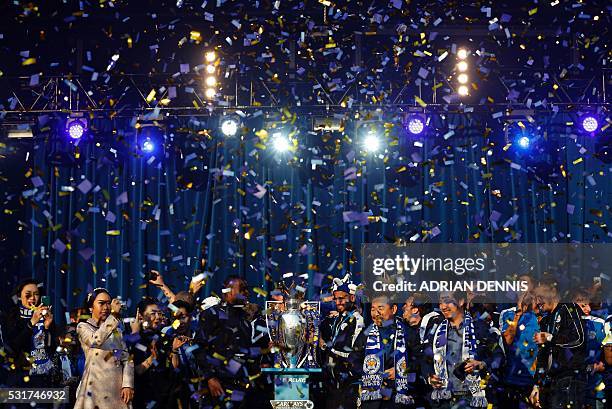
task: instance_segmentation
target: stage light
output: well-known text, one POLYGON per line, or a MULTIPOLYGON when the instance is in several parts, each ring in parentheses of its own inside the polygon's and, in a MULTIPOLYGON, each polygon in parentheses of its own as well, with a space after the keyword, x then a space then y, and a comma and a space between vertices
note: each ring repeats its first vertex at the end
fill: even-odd
POLYGON ((379 150, 380 146, 380 140, 378 136, 373 132, 368 132, 364 139, 363 144, 364 149, 369 152, 375 152, 379 150))
POLYGON ((223 118, 221 121, 220 128, 223 135, 227 137, 231 137, 235 136, 238 132, 238 130, 240 125, 238 121, 234 118, 230 117, 226 118, 223 118))
POLYGON ((4 124, 3 127, 8 127, 6 134, 8 138, 13 138, 17 139, 24 138, 34 138, 32 127, 32 125, 28 124, 14 124, 16 125, 8 124, 4 124))
POLYGON ((457 80, 460 84, 467 84, 467 83, 469 79, 468 75, 464 73, 458 75, 457 80))
POLYGON ((210 74, 214 74, 216 70, 216 69, 214 65, 207 65, 206 70, 207 73, 210 74))
POLYGON ((531 141, 530 140, 527 136, 523 136, 519 138, 517 142, 519 147, 523 149, 528 149, 530 146, 531 141))
POLYGON ((214 51, 210 51, 205 54, 205 58, 207 62, 211 63, 215 61, 217 57, 216 58, 216 54, 214 51))
POLYGON ((457 70, 461 72, 463 72, 467 70, 468 68, 468 63, 465 61, 460 61, 457 65, 457 70))
POLYGON ((418 117, 413 117, 409 119, 408 124, 408 131, 414 135, 417 135, 422 133, 425 127, 424 120, 418 117))
POLYGON ((463 60, 467 58, 468 53, 466 49, 465 49, 462 48, 457 51, 457 58, 463 60))
POLYGON ((84 123, 79 120, 73 119, 74 120, 69 120, 67 123, 67 132, 71 139, 80 139, 85 133, 85 131, 86 127, 84 123))
POLYGON ((463 85, 460 85, 458 89, 458 94, 461 96, 466 96, 469 94, 469 90, 467 86, 463 85))
POLYGON ((596 132, 599 127, 598 119, 593 116, 587 116, 582 119, 582 123, 581 124, 584 130, 585 131, 591 133, 596 132))
POLYGON ((205 81, 207 86, 209 87, 213 87, 216 86, 217 82, 216 78, 213 76, 208 76, 205 81))
POLYGON ((205 97, 208 99, 212 99, 214 98, 216 94, 216 90, 213 88, 207 88, 205 91, 205 97))
POLYGON ((273 146, 276 152, 281 153, 287 152, 290 148, 291 145, 289 139, 282 134, 283 133, 278 132, 278 133, 273 134, 273 146))
POLYGON ((147 138, 146 137, 142 143, 141 148, 141 150, 145 153, 152 153, 155 149, 155 145, 153 141, 148 137, 147 138))

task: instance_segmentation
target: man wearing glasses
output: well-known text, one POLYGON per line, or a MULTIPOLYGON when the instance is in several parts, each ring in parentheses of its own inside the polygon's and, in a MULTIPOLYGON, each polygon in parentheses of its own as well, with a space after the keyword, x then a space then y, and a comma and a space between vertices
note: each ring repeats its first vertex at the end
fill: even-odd
POLYGON ((347 409, 356 408, 358 391, 359 367, 358 357, 354 350, 355 341, 364 327, 364 321, 355 304, 355 294, 356 286, 350 282, 348 274, 343 280, 335 279, 332 289, 333 299, 335 303, 336 310, 322 322, 320 345, 322 352, 324 371, 324 383, 327 391, 326 408, 341 408, 347 409))

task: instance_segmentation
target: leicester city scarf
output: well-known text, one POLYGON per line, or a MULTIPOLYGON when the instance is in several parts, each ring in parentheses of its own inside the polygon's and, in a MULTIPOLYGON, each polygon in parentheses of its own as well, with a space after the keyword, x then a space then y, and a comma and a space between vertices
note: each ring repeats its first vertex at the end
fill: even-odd
MULTIPOLYGON (((452 397, 452 393, 448 388, 448 370, 446 362, 447 332, 448 333, 449 320, 444 320, 439 326, 434 337, 434 367, 435 373, 440 379, 445 380, 446 387, 439 389, 434 389, 432 393, 432 399, 436 400, 447 400, 452 397)), ((473 322, 470 314, 466 311, 464 319, 463 344, 462 351, 462 360, 475 359, 476 349, 476 340, 473 322)), ((487 407, 488 403, 484 391, 480 386, 481 380, 480 376, 472 374, 466 374, 465 382, 472 396, 470 407, 487 407)))
MULTIPOLYGON (((30 354, 33 362, 30 371, 30 375, 41 375, 48 374, 53 368, 53 364, 47 354, 45 347, 47 335, 44 325, 44 317, 43 317, 33 326, 32 343, 32 348, 30 354)), ((21 318, 30 320, 33 315, 33 310, 20 305, 20 314, 21 318)))
MULTIPOLYGON (((364 374, 362 378, 361 392, 360 397, 362 401, 367 401, 382 400, 383 398, 381 391, 383 382, 384 370, 384 361, 382 343, 379 330, 377 326, 373 324, 372 329, 368 335, 366 346, 366 355, 363 366, 364 374)), ((408 404, 414 404, 414 398, 408 394, 408 383, 406 355, 406 344, 404 332, 401 324, 396 321, 396 328, 394 344, 395 388, 395 403, 408 404)))

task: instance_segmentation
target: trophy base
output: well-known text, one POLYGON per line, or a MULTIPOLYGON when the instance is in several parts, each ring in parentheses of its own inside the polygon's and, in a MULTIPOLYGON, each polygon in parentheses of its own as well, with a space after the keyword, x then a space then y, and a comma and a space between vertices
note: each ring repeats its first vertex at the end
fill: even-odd
POLYGON ((270 373, 274 375, 274 388, 275 396, 271 403, 273 409, 310 409, 314 408, 313 402, 309 400, 310 378, 310 374, 321 374, 322 368, 262 368, 262 373, 270 373))

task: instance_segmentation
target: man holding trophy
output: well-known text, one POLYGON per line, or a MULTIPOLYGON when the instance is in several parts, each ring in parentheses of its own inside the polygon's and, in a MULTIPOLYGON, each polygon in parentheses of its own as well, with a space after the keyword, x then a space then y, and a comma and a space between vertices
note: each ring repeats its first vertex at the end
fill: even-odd
POLYGON ((338 278, 334 279, 332 290, 333 299, 337 309, 322 322, 320 343, 322 363, 324 367, 323 377, 326 393, 326 408, 331 409, 341 408, 346 409, 356 408, 357 402, 359 374, 359 359, 360 351, 355 349, 355 344, 359 335, 364 327, 364 320, 355 305, 355 296, 356 286, 350 280, 348 273, 343 279, 338 278))

